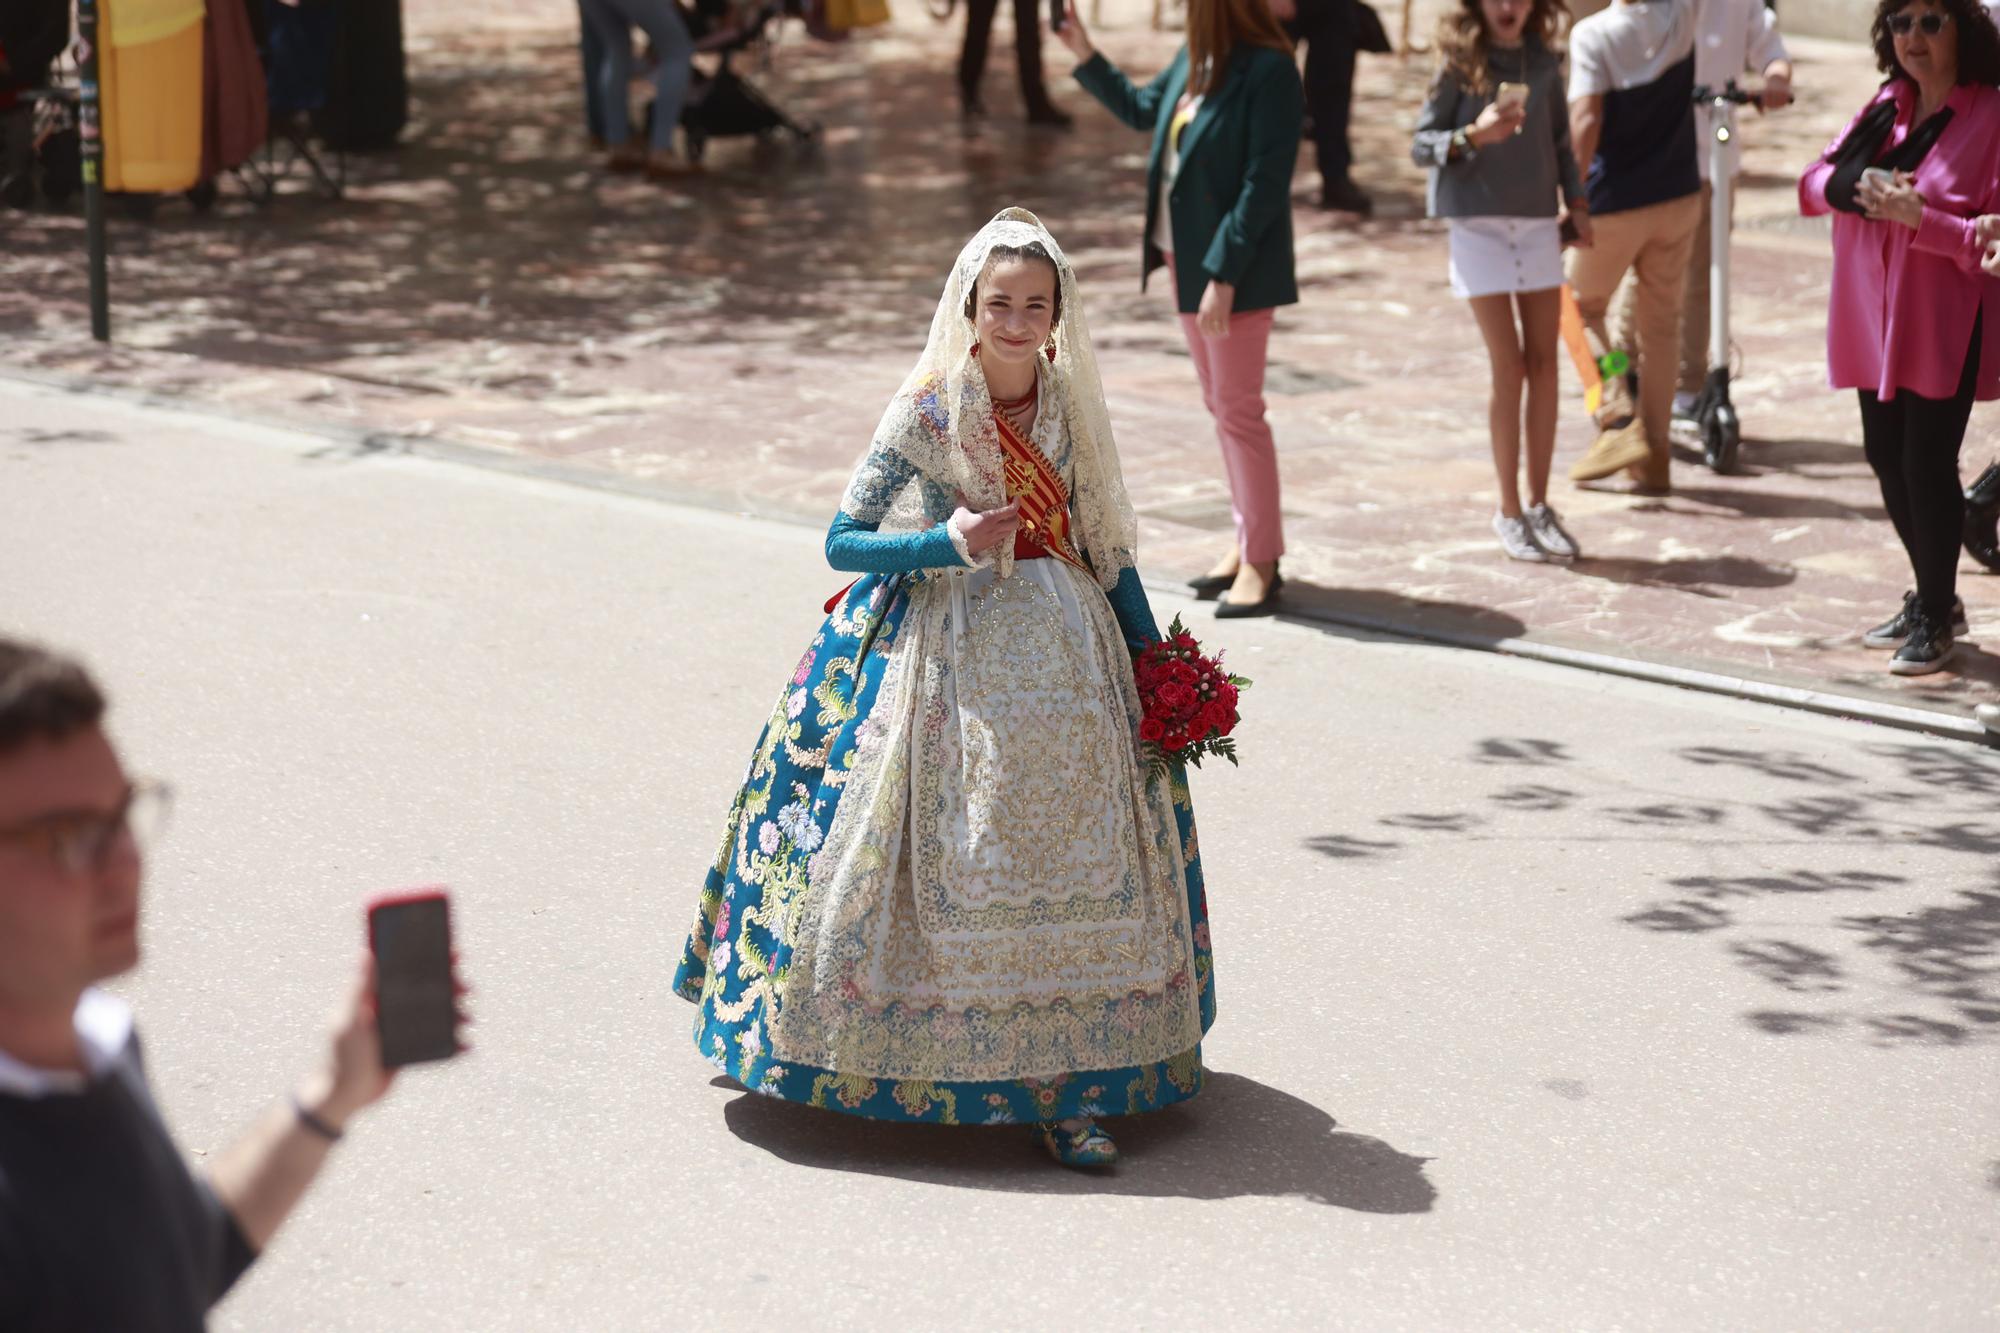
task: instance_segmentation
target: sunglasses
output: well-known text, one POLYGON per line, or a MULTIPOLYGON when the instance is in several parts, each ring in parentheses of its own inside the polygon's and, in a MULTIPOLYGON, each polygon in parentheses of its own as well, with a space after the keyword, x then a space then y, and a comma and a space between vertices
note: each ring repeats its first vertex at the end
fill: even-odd
POLYGON ((1901 13, 1889 16, 1886 20, 1887 28, 1897 36, 1908 36, 1915 28, 1927 36, 1938 36, 1950 20, 1949 14, 1933 12, 1915 16, 1901 13))

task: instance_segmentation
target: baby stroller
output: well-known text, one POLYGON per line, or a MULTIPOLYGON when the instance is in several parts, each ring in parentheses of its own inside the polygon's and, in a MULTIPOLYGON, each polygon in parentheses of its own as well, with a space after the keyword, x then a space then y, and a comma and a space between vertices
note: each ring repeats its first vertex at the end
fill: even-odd
POLYGON ((751 8, 733 11, 728 0, 697 0, 692 8, 682 10, 695 41, 695 53, 720 56, 712 74, 696 67, 680 119, 689 160, 700 161, 709 139, 753 135, 767 141, 783 131, 803 146, 816 144, 822 131, 818 122, 803 122, 789 115, 732 68, 732 57, 755 44, 768 41, 767 28, 787 17, 805 17, 804 7, 796 0, 758 0, 751 8))

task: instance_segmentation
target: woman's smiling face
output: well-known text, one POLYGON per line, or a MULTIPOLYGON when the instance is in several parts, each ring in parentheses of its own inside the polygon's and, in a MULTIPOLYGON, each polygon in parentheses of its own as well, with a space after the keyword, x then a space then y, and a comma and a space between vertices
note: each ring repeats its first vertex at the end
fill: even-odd
POLYGON ((1048 340, 1054 322, 1056 275, 1052 262, 1037 258, 1000 258, 992 262, 978 281, 975 324, 981 355, 1005 363, 1031 362, 1048 340))

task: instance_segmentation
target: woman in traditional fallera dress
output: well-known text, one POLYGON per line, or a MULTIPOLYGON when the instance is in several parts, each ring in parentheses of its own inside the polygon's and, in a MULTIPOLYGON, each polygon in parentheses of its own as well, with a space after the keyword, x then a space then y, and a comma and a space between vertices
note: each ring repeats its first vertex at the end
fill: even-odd
POLYGON ((1209 937, 1194 823, 1183 772, 1153 770, 1141 755, 1132 656, 1159 635, 1134 568, 1136 534, 1073 272, 1053 239, 1030 212, 1009 208, 978 232, 952 266, 923 357, 893 401, 852 479, 826 541, 831 564, 861 577, 828 605, 829 615, 782 691, 734 803, 674 985, 699 1007, 695 1036, 700 1052, 752 1091, 875 1119, 960 1124, 1029 1123, 1059 1162, 1108 1166, 1117 1150, 1097 1117, 1153 1111, 1197 1094, 1204 1080, 1199 1044, 1214 1014, 1209 937))

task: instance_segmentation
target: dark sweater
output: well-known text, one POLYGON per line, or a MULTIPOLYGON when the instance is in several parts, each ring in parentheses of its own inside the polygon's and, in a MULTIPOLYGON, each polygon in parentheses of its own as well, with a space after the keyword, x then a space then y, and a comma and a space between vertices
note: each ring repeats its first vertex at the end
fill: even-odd
POLYGON ((193 1175, 172 1142, 148 1091, 136 1035, 115 1065, 80 1092, 31 1098, 0 1093, 0 1328, 12 1333, 141 1333, 202 1330, 207 1312, 255 1257, 236 1225, 206 1183, 193 1175))

